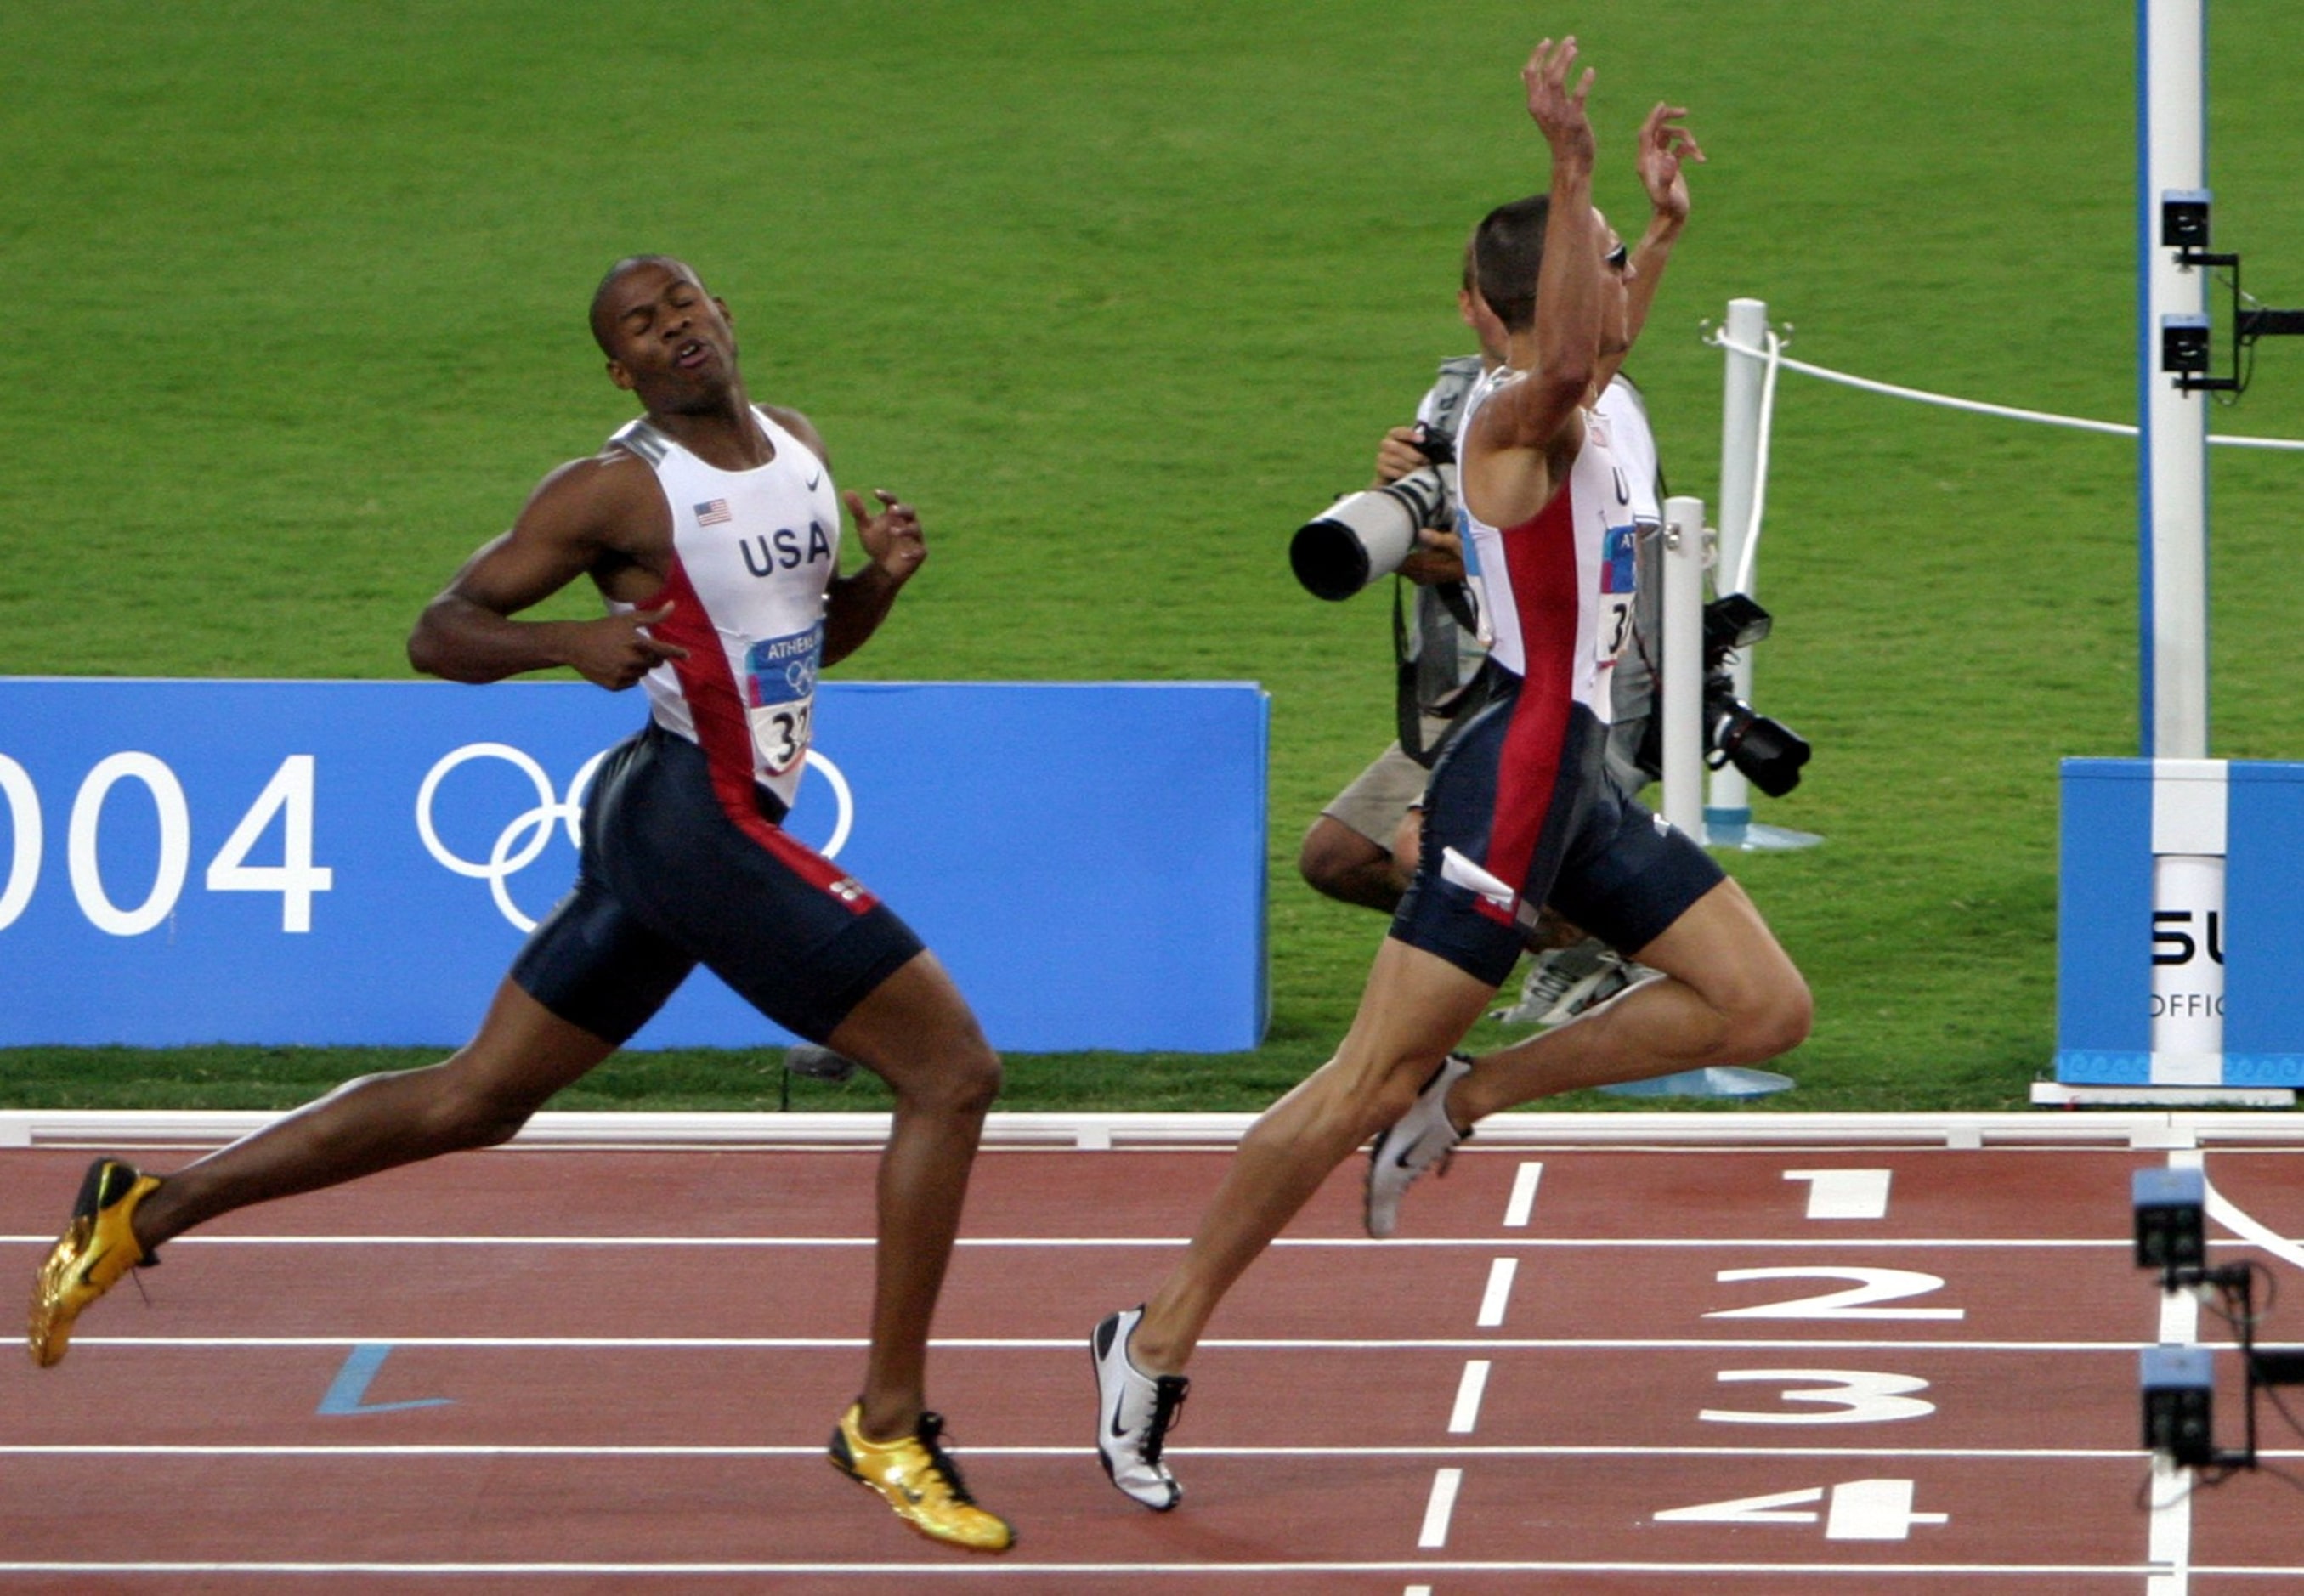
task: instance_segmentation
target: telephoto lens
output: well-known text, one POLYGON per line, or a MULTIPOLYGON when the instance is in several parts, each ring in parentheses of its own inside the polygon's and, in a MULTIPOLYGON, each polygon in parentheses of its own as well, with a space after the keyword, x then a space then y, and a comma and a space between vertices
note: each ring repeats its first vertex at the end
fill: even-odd
POLYGON ((1297 531, 1291 543, 1290 560, 1297 579, 1313 596, 1335 602, 1349 598, 1376 580, 1397 570, 1417 544, 1420 528, 1446 528, 1453 515, 1449 485, 1437 467, 1425 467, 1380 487, 1345 497, 1297 531))
POLYGON ((1770 797, 1783 797, 1796 788, 1812 751, 1808 743, 1790 727, 1758 713, 1734 696, 1732 678, 1723 670, 1707 678, 1704 700, 1705 727, 1713 768, 1730 762, 1755 785, 1770 797))

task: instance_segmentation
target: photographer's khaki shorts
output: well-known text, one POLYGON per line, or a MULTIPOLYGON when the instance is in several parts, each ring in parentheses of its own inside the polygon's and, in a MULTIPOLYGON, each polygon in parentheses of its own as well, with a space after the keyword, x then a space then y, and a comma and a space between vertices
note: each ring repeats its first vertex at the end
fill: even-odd
POLYGON ((1420 800, 1430 772, 1409 757, 1395 741, 1319 811, 1389 853, 1401 821, 1420 800))

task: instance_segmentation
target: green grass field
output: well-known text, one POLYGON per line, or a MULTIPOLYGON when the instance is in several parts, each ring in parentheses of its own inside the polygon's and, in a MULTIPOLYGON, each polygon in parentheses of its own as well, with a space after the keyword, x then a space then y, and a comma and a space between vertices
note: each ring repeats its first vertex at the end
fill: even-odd
MULTIPOLYGON (((809 412, 848 483, 896 487, 924 507, 934 560, 851 674, 889 678, 1245 678, 1272 692, 1272 1034, 1252 1056, 1013 1058, 1008 1107, 1255 1108, 1318 1062, 1348 1018, 1381 922, 1302 888, 1292 865, 1302 825, 1390 735, 1385 615, 1378 600, 1317 605, 1286 573, 1288 532, 1365 473, 1373 443, 1468 338, 1453 316, 1456 251, 1480 211, 1546 181, 1515 72, 1537 36, 1574 30, 1597 70, 1603 205, 1629 234, 1641 217, 1629 136, 1655 99, 1684 103, 1707 149, 1692 225, 1636 355, 1674 491, 1715 494, 1721 370, 1698 328, 1738 294, 1764 298, 1807 361, 1921 387, 2112 420, 2135 413, 2134 7, 2096 0, 1944 0, 1917 7, 1784 0, 1730 6, 1065 4, 612 4, 230 0, 179 9, 30 0, 0 12, 3 258, 16 332, 0 346, 0 395, 13 443, 0 478, 0 674, 393 678, 417 609, 556 462, 590 450, 628 412, 584 334, 582 305, 605 264, 634 250, 682 253, 735 308, 754 393, 809 412)), ((1758 703, 1817 745, 1805 785, 1761 818, 1825 835, 1821 851, 1734 863, 1816 989, 1819 1018, 1783 1108, 2012 1107, 2053 1052, 2056 760, 2137 747, 2134 446, 1899 403, 1785 377, 1758 585, 1778 626, 1758 657, 1758 703)), ((2221 450, 2214 462, 2214 751, 2234 757, 2304 757, 2292 651, 2304 611, 2289 551, 2299 456, 2221 450)), ((2272 0, 2216 0, 2212 41, 2211 162, 2219 246, 2247 251, 2249 284, 2273 305, 2304 303, 2304 216, 2289 200, 2301 149, 2280 67, 2304 49, 2304 11, 2272 0)), ((0 1102, 278 1106, 410 1054, 212 1048, 179 1052, 0 1050, 0 1102)), ((564 1099, 569 1106, 752 1107, 775 1096, 775 1072, 747 1055, 626 1056, 564 1099)), ((2304 437, 2304 352, 2273 340, 2219 430, 2304 437)), ((798 1100, 869 1104, 864 1086, 798 1100)))

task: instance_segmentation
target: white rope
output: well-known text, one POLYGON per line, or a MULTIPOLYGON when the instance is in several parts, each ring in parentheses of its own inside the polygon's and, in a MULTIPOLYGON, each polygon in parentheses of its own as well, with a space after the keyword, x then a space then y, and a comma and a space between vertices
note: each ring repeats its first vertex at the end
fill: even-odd
MULTIPOLYGON (((1715 329, 1706 335, 1706 342, 1730 352, 1768 361, 1771 379, 1777 364, 1821 379, 1887 395, 1978 413, 2124 437, 2137 437, 2139 429, 2134 425, 2061 415, 1955 397, 1861 378, 1782 356, 1776 335, 1770 330, 1768 350, 1756 349, 1731 341, 1723 330, 1715 329)), ((2207 440, 2211 445, 2304 452, 2304 440, 2233 435, 2210 435, 2207 440)), ((1766 437, 1764 418, 1763 449, 1766 437)))

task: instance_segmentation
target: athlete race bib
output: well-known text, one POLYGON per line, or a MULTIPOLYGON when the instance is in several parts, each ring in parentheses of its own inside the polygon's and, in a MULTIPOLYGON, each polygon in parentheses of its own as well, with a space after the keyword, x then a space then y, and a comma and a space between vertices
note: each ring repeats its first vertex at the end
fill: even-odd
POLYGON ((1627 642, 1632 623, 1637 576, 1636 555, 1639 529, 1637 524, 1607 527, 1603 539, 1597 660, 1604 667, 1613 666, 1627 642))
POLYGON ((773 777, 785 775, 803 761, 809 743, 813 694, 820 662, 824 627, 820 621, 804 632, 756 641, 746 653, 745 690, 752 739, 763 768, 773 777))

